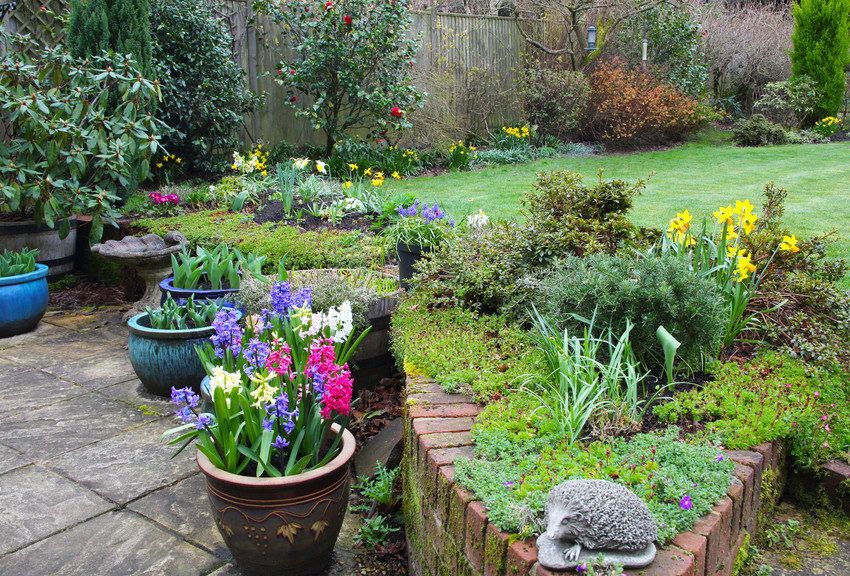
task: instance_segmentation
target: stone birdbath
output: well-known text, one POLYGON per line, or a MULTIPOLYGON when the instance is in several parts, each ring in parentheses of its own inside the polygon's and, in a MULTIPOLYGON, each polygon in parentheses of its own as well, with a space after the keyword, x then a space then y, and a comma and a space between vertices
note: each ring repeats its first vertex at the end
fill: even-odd
POLYGON ((164 239, 155 234, 149 234, 142 237, 126 236, 120 241, 112 240, 91 246, 91 251, 110 261, 133 268, 145 282, 145 295, 122 317, 125 322, 135 315, 145 311, 145 307, 158 308, 160 300, 159 282, 171 275, 171 255, 181 250, 189 241, 181 232, 171 231, 166 234, 164 239))

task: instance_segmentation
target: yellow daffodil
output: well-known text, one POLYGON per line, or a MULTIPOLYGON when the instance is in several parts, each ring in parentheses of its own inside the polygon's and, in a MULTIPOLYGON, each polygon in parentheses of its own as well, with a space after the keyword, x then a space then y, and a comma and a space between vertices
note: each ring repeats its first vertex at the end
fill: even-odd
POLYGON ((372 174, 371 168, 367 168, 364 172, 364 175, 369 176, 373 175, 372 174))
POLYGON ((264 168, 261 172, 261 173, 263 176, 267 176, 267 172, 264 168))
POLYGON ((733 214, 733 208, 731 204, 725 208, 721 207, 717 211, 712 214, 718 220, 720 224, 726 223, 730 226, 734 225, 734 222, 732 218, 733 214))
POLYGON ((471 145, 469 149, 472 151, 475 151, 476 149, 476 147, 472 146, 471 145))
POLYGON ((326 165, 323 161, 319 160, 317 160, 315 164, 316 170, 320 173, 324 173, 326 165))
POLYGON ((158 163, 156 164, 157 168, 162 168, 163 164, 162 163, 158 163))
POLYGON ((230 167, 234 170, 238 170, 238 168, 236 164, 234 164, 230 167))
POLYGON ((400 179, 401 178, 398 171, 394 171, 392 175, 392 177, 396 179, 400 179))
POLYGON ((358 170, 358 166, 355 164, 350 163, 348 164, 349 168, 353 171, 357 171, 358 170))
POLYGON ((383 172, 380 171, 375 174, 375 178, 380 179, 384 179, 384 175, 383 172))
POLYGON ((738 282, 741 282, 750 276, 750 274, 756 270, 756 266, 750 260, 751 256, 745 254, 745 250, 739 251, 736 265, 737 267, 734 273, 738 275, 738 282))
POLYGON ((309 159, 305 158, 294 161, 294 166, 299 169, 303 169, 310 163, 309 159))
POLYGON ((751 213, 743 214, 740 223, 740 228, 743 229, 746 234, 751 234, 755 227, 755 222, 758 218, 757 215, 751 213))
POLYGON ((779 250, 790 251, 793 253, 799 252, 801 250, 797 245, 797 240, 794 234, 790 236, 783 236, 783 240, 779 247, 781 249, 779 250))
POLYGON ((727 227, 729 228, 726 228, 726 234, 724 240, 728 242, 729 241, 733 241, 739 237, 739 235, 735 230, 735 229, 731 227, 727 227))
POLYGON ((180 160, 182 159, 178 157, 176 160, 177 163, 180 164, 182 160, 180 160))
POLYGON ((372 185, 378 187, 382 186, 384 181, 385 180, 376 178, 371 181, 372 185))
POLYGON ((347 181, 344 183, 344 187, 347 189, 348 189, 352 186, 352 182, 351 181, 347 181))
POLYGON ((170 157, 173 161, 175 159, 175 155, 173 154, 172 153, 170 157))
POLYGON ((748 199, 744 201, 737 200, 735 204, 734 211, 736 215, 748 214, 752 211, 754 207, 748 199))

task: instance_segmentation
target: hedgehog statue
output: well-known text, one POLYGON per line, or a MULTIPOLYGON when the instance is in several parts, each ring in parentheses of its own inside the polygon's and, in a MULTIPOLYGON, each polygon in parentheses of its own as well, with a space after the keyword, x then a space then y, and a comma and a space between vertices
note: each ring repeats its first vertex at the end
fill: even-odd
POLYGON ((559 570, 572 569, 588 561, 597 560, 601 552, 603 562, 610 565, 621 564, 625 567, 637 568, 649 565, 655 559, 656 549, 653 543, 657 537, 657 529, 653 518, 646 504, 625 487, 605 480, 572 480, 561 483, 549 492, 544 517, 546 532, 540 535, 537 541, 539 562, 547 568, 559 570))

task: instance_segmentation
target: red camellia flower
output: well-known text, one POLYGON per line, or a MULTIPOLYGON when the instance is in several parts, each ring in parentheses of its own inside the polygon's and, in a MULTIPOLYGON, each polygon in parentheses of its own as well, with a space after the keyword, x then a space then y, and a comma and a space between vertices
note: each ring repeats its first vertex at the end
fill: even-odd
POLYGON ((345 26, 346 25, 351 25, 352 21, 352 19, 349 15, 345 15, 343 18, 345 26))
POLYGON ((292 96, 290 99, 290 102, 295 102, 297 98, 296 96, 292 96))
POLYGON ((391 111, 392 115, 396 117, 401 117, 403 114, 402 110, 398 107, 394 107, 391 111))
POLYGON ((379 135, 383 136, 386 135, 387 130, 383 130, 379 132, 379 135))
POLYGON ((329 1, 325 3, 326 10, 331 10, 333 5, 333 3, 329 1))
POLYGON ((294 75, 296 74, 296 70, 295 69, 291 69, 290 72, 290 74, 294 75))

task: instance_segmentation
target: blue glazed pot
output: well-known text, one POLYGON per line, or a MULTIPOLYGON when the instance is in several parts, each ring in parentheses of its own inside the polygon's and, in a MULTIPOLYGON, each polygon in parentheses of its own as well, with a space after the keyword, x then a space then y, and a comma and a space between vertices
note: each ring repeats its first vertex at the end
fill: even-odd
POLYGON ((194 295, 194 301, 198 302, 202 300, 214 300, 222 298, 226 299, 230 296, 238 293, 239 289, 227 288, 228 289, 206 290, 197 288, 193 289, 186 289, 176 288, 172 285, 175 277, 171 276, 160 282, 161 295, 161 305, 165 303, 168 293, 171 293, 172 299, 179 304, 185 304, 190 295, 194 295))
POLYGON ((191 387, 197 394, 200 390, 200 384, 206 373, 194 347, 198 345, 204 345, 214 333, 213 326, 183 330, 161 330, 151 328, 147 312, 132 317, 128 323, 130 361, 139 379, 148 391, 154 395, 170 397, 172 387, 178 388, 191 387))
POLYGON ((0 337, 8 337, 27 332, 35 328, 46 311, 48 300, 48 288, 46 278, 48 271, 48 266, 41 264, 36 264, 36 269, 30 273, 0 278, 0 337))

